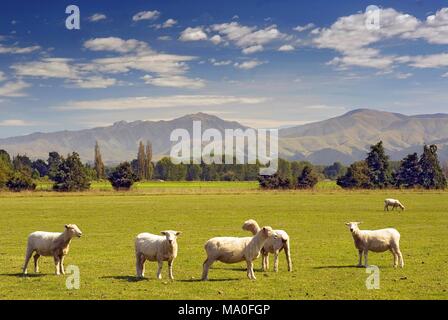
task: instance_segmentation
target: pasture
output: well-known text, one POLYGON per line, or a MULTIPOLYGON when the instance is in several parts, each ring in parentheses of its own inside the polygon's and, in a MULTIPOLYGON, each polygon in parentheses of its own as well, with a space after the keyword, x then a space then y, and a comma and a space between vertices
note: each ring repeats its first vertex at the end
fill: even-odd
POLYGON ((448 192, 363 191, 345 192, 326 186, 320 191, 263 192, 256 189, 253 184, 211 185, 207 188, 173 184, 170 192, 168 186, 135 190, 128 193, 108 191, 65 194, 42 192, 15 194, 0 192, 0 299, 448 299, 448 192), (271 272, 260 273, 261 258, 255 262, 256 282, 246 279, 245 263, 230 265, 216 263, 210 271, 208 283, 199 281, 205 256, 203 246, 206 240, 215 236, 249 236, 241 228, 242 223, 249 218, 255 218, 260 224, 286 230, 290 235, 294 271, 288 274, 283 251, 280 256, 280 273, 272 272, 273 260, 271 255, 271 272), (64 266, 75 265, 80 268, 81 286, 79 290, 68 290, 65 285, 66 276, 54 276, 53 258, 43 257, 40 262, 41 273, 36 276, 30 263, 28 277, 19 275, 24 258, 27 234, 35 230, 62 231, 65 223, 76 223, 84 233, 82 238, 73 240, 64 266), (357 256, 351 235, 344 224, 347 221, 363 221, 362 229, 396 227, 401 233, 401 248, 405 262, 405 269, 394 269, 390 252, 380 254, 370 253, 368 262, 380 268, 380 290, 366 290, 365 281, 369 275, 364 268, 356 268, 357 256), (141 232, 157 233, 167 229, 181 230, 184 234, 178 239, 179 254, 174 263, 175 281, 168 281, 166 263, 160 281, 155 279, 156 263, 146 263, 146 279, 137 282, 135 278, 134 237, 141 232), (408 208, 404 213, 383 212, 383 199, 387 197, 399 198, 408 208))

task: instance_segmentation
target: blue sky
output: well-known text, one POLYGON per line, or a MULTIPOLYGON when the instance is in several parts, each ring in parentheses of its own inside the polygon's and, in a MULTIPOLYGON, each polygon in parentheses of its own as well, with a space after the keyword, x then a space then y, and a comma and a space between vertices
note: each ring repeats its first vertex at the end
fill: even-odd
POLYGON ((14 136, 39 131, 71 130, 109 125, 116 121, 172 119, 189 113, 205 112, 256 127, 280 127, 322 120, 358 108, 371 108, 408 114, 447 112, 448 100, 448 4, 444 1, 234 1, 154 1, 16 1, 1 2, 0 27, 0 137, 14 136), (65 7, 74 3, 80 8, 81 30, 67 30, 65 7), (366 9, 371 4, 379 7, 379 29, 366 28, 366 9))

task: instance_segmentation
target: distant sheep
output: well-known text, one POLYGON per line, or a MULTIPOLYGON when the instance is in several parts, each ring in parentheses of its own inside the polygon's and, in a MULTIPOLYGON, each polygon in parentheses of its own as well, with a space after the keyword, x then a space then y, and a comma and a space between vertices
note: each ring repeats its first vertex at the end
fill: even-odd
MULTIPOLYGON (((268 271, 269 267, 269 253, 274 254, 274 271, 278 273, 278 256, 280 251, 284 249, 288 266, 288 271, 292 272, 292 264, 290 252, 290 242, 288 234, 282 230, 273 230, 276 236, 277 237, 272 236, 268 238, 261 250, 262 258, 262 271, 268 271)), ((250 231, 253 235, 257 234, 260 230, 258 223, 255 220, 251 219, 246 221, 243 225, 243 230, 250 231)))
POLYGON ((402 211, 406 210, 405 209, 404 205, 402 205, 400 201, 395 199, 386 199, 384 202, 385 206, 384 207, 384 211, 389 211, 389 207, 392 207, 392 211, 397 208, 401 208, 402 211))
POLYGON ((362 255, 364 254, 365 267, 368 267, 368 251, 377 252, 383 252, 390 250, 394 257, 394 267, 396 268, 399 262, 402 269, 404 265, 403 257, 399 247, 400 233, 395 229, 391 228, 371 231, 369 230, 360 230, 358 226, 361 222, 349 222, 345 224, 350 228, 354 240, 355 246, 358 250, 359 254, 359 261, 358 266, 362 266, 362 255))
POLYGON ((63 233, 44 232, 40 231, 31 233, 28 237, 27 247, 24 265, 23 266, 23 274, 27 274, 27 267, 33 252, 36 252, 34 256, 34 269, 36 273, 39 272, 38 262, 39 256, 53 256, 55 264, 56 272, 55 270, 56 275, 65 274, 63 262, 64 262, 64 256, 68 254, 71 240, 75 237, 81 237, 82 233, 80 229, 74 224, 67 224, 63 233))
POLYGON ((181 234, 181 232, 168 230, 170 231, 161 231, 162 236, 155 235, 148 233, 142 233, 137 236, 135 240, 136 270, 137 278, 144 278, 145 268, 144 264, 146 260, 151 261, 158 261, 157 279, 162 279, 161 273, 162 271, 163 261, 167 261, 169 268, 169 278, 173 281, 173 263, 175 258, 177 257, 178 251, 177 237, 181 234))
POLYGON ((208 240, 205 245, 205 249, 207 254, 207 258, 203 265, 203 269, 202 280, 208 280, 208 275, 209 269, 214 262, 218 261, 229 264, 236 263, 243 261, 246 261, 247 265, 247 275, 249 279, 254 280, 256 279, 253 268, 253 260, 259 257, 260 252, 268 238, 274 235, 272 228, 267 226, 259 230, 255 236, 251 237, 238 238, 236 237, 218 237, 208 240))

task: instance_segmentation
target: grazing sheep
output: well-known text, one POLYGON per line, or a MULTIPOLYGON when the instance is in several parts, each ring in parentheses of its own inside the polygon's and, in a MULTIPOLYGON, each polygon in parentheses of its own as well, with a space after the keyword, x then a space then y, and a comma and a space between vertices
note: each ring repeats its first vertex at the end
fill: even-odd
POLYGON ((53 256, 56 268, 55 275, 65 274, 63 262, 64 262, 64 256, 68 254, 70 242, 74 236, 80 238, 82 234, 81 230, 74 224, 69 224, 65 225, 65 229, 63 233, 45 232, 39 231, 31 233, 28 237, 27 247, 25 261, 23 267, 23 274, 27 274, 27 267, 33 252, 36 252, 34 256, 34 269, 36 273, 39 272, 38 262, 39 256, 53 256))
POLYGON ((245 260, 247 264, 247 275, 249 279, 254 280, 256 279, 253 269, 253 260, 259 257, 260 252, 268 238, 274 235, 276 237, 271 227, 267 226, 259 230, 255 236, 251 237, 238 238, 236 237, 219 237, 213 238, 207 241, 204 247, 208 256, 203 265, 203 269, 202 280, 208 280, 208 275, 209 269, 214 262, 218 261, 229 264, 233 263, 237 263, 245 260))
POLYGON ((383 202, 385 203, 384 210, 385 211, 389 211, 389 207, 392 206, 392 211, 398 207, 402 209, 403 212, 405 209, 404 205, 402 205, 400 201, 395 199, 387 199, 383 202))
MULTIPOLYGON (((272 236, 268 238, 261 250, 262 258, 262 271, 268 271, 269 267, 269 253, 274 253, 274 271, 278 273, 278 256, 280 251, 284 249, 288 265, 288 271, 292 272, 292 264, 290 252, 290 242, 288 234, 282 230, 273 230, 277 237, 272 236)), ((246 221, 243 225, 243 230, 250 231, 254 236, 260 229, 258 224, 255 220, 251 219, 246 221)))
POLYGON ((398 267, 398 260, 402 269, 404 265, 403 257, 399 247, 400 233, 395 229, 391 228, 371 231, 372 230, 360 230, 358 226, 361 222, 349 222, 345 224, 350 228, 354 240, 355 246, 358 250, 359 254, 359 260, 358 267, 362 266, 362 256, 364 253, 365 267, 368 267, 368 251, 377 252, 383 252, 390 250, 394 257, 394 268, 398 267))
POLYGON ((146 260, 151 261, 158 261, 157 279, 162 279, 161 273, 163 264, 163 261, 168 261, 169 271, 169 278, 173 281, 173 260, 177 257, 178 249, 177 238, 182 232, 168 230, 170 231, 161 231, 162 236, 155 235, 147 233, 142 233, 137 236, 135 240, 136 268, 137 278, 144 278, 145 268, 144 264, 146 260))

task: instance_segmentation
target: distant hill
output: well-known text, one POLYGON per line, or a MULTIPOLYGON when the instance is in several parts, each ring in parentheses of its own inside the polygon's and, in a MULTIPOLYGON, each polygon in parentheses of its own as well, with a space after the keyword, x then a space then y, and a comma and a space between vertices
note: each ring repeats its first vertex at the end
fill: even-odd
MULTIPOLYGON (((365 109, 358 109, 338 117, 319 122, 288 128, 280 129, 280 155, 286 159, 308 160, 316 164, 328 164, 338 161, 348 164, 365 157, 369 146, 381 140, 393 160, 398 160, 411 152, 421 152, 423 144, 436 143, 442 160, 448 160, 448 114, 442 114, 407 116, 401 114, 365 109)), ((66 154, 74 150, 78 152, 84 161, 91 161, 93 157, 93 148, 96 140, 100 144, 103 158, 106 163, 116 163, 135 158, 139 141, 152 141, 155 159, 168 154, 172 145, 169 139, 171 132, 177 128, 187 129, 191 134, 193 121, 198 120, 202 121, 202 129, 215 128, 223 134, 225 129, 244 129, 248 128, 237 122, 230 122, 208 114, 199 113, 167 121, 153 121, 117 122, 111 126, 75 131, 65 131, 50 133, 36 133, 24 136, 0 139, 0 149, 6 149, 11 155, 26 154, 33 158, 47 158, 50 151, 56 151, 62 154, 66 154)))

